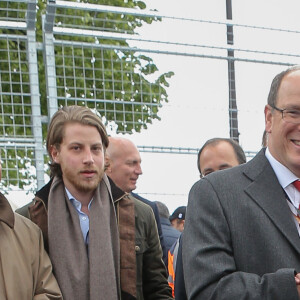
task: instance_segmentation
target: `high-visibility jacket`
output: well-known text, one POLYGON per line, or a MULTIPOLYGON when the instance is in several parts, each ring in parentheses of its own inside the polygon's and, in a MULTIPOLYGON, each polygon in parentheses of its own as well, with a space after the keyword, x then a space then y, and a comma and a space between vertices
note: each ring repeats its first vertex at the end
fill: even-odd
POLYGON ((177 240, 172 246, 168 252, 168 272, 169 274, 168 279, 168 283, 169 285, 172 289, 172 294, 173 298, 175 298, 174 293, 175 285, 174 287, 175 279, 176 263, 177 259, 179 244, 179 239, 177 239, 177 240))

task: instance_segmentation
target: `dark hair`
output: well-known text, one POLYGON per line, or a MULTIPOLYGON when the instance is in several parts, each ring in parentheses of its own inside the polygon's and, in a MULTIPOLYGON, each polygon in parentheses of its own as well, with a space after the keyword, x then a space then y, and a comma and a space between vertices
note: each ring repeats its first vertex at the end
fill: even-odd
POLYGON ((50 157, 51 162, 49 164, 51 172, 51 176, 57 175, 58 176, 62 176, 62 173, 60 165, 52 161, 51 152, 51 147, 54 146, 59 150, 65 133, 64 130, 66 124, 73 123, 77 123, 85 125, 94 126, 98 131, 101 137, 103 145, 104 152, 108 146, 109 142, 105 127, 102 122, 99 116, 98 116, 87 107, 79 106, 73 105, 75 106, 66 106, 60 109, 55 113, 51 119, 48 129, 46 144, 47 150, 50 157))
POLYGON ((273 80, 271 84, 270 90, 268 96, 268 105, 270 105, 272 107, 276 106, 277 99, 278 93, 279 88, 282 81, 285 76, 290 73, 294 71, 300 70, 300 65, 295 65, 276 75, 273 80))
POLYGON ((230 144, 233 148, 234 151, 236 155, 237 160, 239 164, 242 164, 246 162, 246 157, 244 152, 242 148, 237 142, 232 139, 228 138, 213 138, 208 140, 207 140, 203 146, 201 148, 198 153, 197 165, 200 175, 202 175, 200 165, 200 156, 203 150, 209 145, 213 145, 213 146, 218 144, 221 142, 226 142, 230 144))

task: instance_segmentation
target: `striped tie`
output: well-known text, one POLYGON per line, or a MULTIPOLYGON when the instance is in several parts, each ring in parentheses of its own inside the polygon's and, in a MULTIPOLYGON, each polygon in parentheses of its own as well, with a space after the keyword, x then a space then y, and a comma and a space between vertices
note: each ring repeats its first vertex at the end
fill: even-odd
MULTIPOLYGON (((294 187, 300 192, 300 180, 295 180, 293 183, 294 187)), ((300 226, 300 215, 299 217, 300 204, 299 207, 297 211, 297 215, 295 215, 295 217, 297 221, 299 224, 300 226)))

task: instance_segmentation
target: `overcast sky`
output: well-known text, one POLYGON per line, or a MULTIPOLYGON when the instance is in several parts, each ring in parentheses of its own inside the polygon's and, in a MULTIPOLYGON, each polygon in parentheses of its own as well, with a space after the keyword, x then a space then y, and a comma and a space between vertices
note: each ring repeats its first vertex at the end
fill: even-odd
MULTIPOLYGON (((160 115, 162 120, 155 123, 141 133, 133 135, 129 138, 138 145, 186 147, 200 148, 207 139, 214 137, 229 137, 228 110, 227 62, 223 60, 217 60, 198 58, 190 58, 167 55, 153 56, 160 70, 166 71, 172 69, 176 75, 170 80, 169 97, 169 104, 162 109, 160 115)), ((192 185, 199 178, 195 155, 156 154, 141 153, 144 174, 139 179, 137 191, 151 200, 158 200, 166 203, 171 213, 178 205, 186 205, 188 193, 192 185)), ((263 111, 270 85, 274 76, 287 67, 240 62, 235 64, 240 140, 242 147, 247 151, 258 151, 261 146, 261 139, 264 128, 264 116, 263 111)), ((300 31, 299 10, 299 1, 294 0, 282 1, 232 0, 233 22, 258 26, 281 28, 300 31)), ((145 33, 156 39, 164 39, 208 44, 213 45, 224 45, 226 41, 226 26, 216 26, 175 21, 163 21, 145 29, 145 33)), ((234 27, 234 41, 237 48, 278 52, 300 53, 299 34, 234 27)), ((152 0, 147 2, 149 8, 155 8, 162 14, 225 22, 226 12, 226 1, 215 0, 203 1, 152 0)), ((276 59, 298 63, 298 59, 275 57, 268 55, 259 57, 267 60, 276 59)), ((245 54, 251 58, 258 58, 258 55, 245 54)))

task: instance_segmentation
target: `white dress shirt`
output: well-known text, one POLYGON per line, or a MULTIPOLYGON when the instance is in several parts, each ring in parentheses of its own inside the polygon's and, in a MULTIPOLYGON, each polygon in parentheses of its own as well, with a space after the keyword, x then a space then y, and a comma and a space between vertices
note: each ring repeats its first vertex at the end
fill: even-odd
MULTIPOLYGON (((295 175, 286 167, 279 162, 273 157, 268 148, 267 148, 265 153, 266 157, 270 163, 277 177, 280 184, 288 196, 290 200, 290 202, 287 198, 287 202, 291 210, 294 215, 297 215, 297 209, 295 208, 299 208, 300 202, 300 192, 296 189, 292 183, 296 180, 300 179, 295 175)), ((300 236, 300 228, 299 224, 295 218, 294 216, 293 219, 296 225, 299 234, 300 236)))

